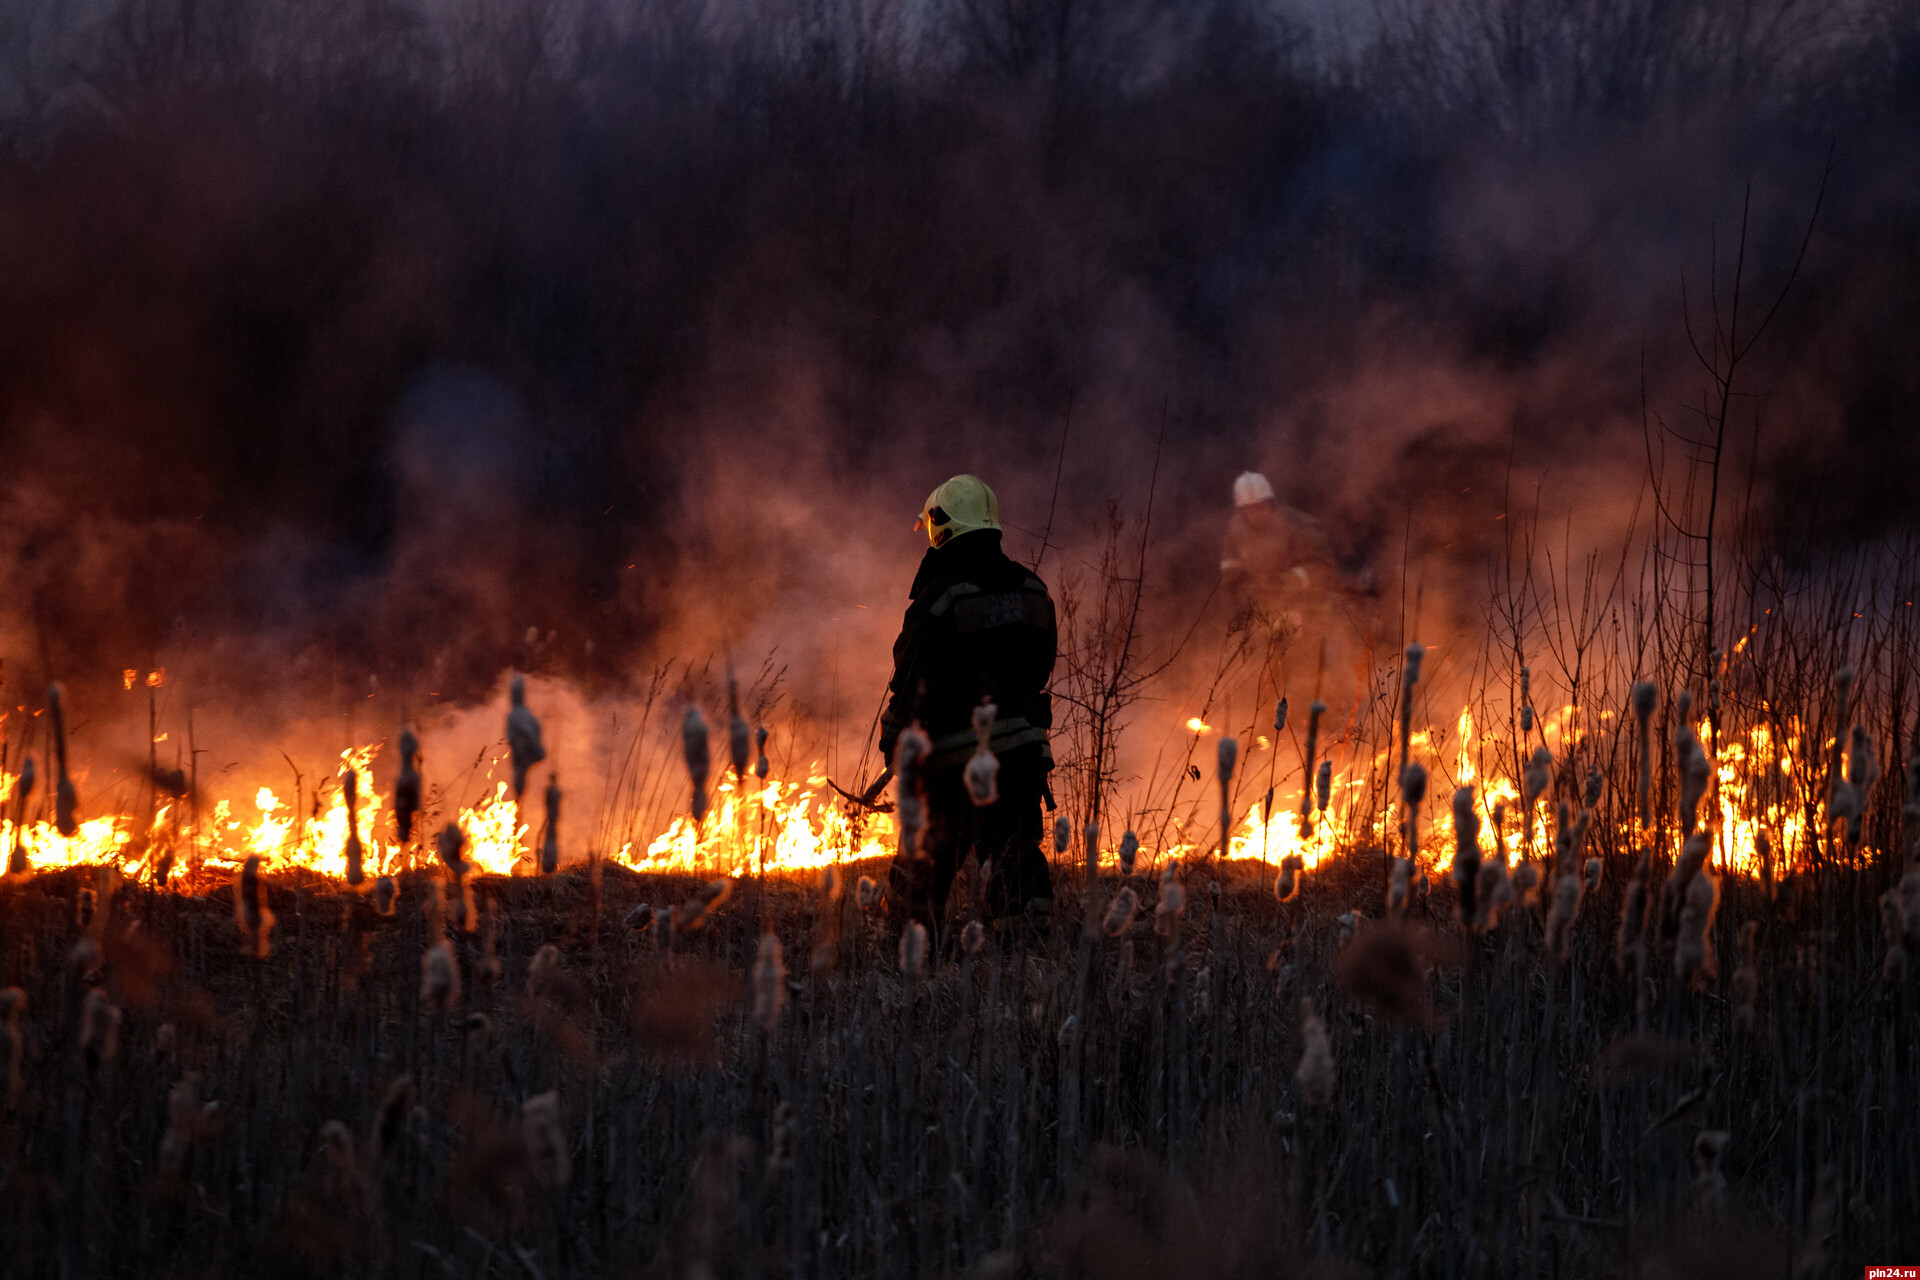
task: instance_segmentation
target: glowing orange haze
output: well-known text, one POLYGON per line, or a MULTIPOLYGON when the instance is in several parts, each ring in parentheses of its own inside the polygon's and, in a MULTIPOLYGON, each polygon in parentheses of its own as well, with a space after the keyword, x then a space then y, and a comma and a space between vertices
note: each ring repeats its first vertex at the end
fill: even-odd
MULTIPOLYGON (((249 855, 259 855, 269 870, 295 868, 344 879, 348 816, 341 788, 333 787, 320 810, 303 815, 271 788, 212 801, 192 831, 179 805, 161 805, 149 821, 126 812, 88 818, 71 838, 60 836, 49 816, 26 821, 17 832, 11 817, 18 776, 0 772, 0 845, 10 852, 18 838, 34 872, 78 864, 111 864, 130 875, 146 873, 161 849, 172 849, 176 874, 188 886, 231 875, 249 855)), ((644 848, 630 843, 611 854, 635 870, 731 875, 809 871, 838 862, 891 856, 896 827, 887 813, 853 817, 816 768, 804 781, 736 781, 723 771, 703 824, 682 813, 644 848)), ((1309 869, 1344 849, 1399 846, 1397 808, 1378 804, 1378 783, 1388 762, 1382 753, 1367 768, 1335 774, 1326 810, 1313 812, 1303 833, 1297 792, 1275 796, 1272 813, 1263 819, 1260 796, 1247 805, 1229 840, 1228 858, 1272 864, 1297 854, 1309 869)), ((1766 729, 1755 729, 1745 741, 1723 742, 1718 769, 1716 863, 1725 870, 1759 872, 1758 834, 1766 830, 1786 863, 1803 847, 1806 832, 1801 790, 1790 770, 1795 740, 1778 751, 1766 729), (1777 769, 1776 784, 1758 788, 1757 779, 1777 769)), ((1509 862, 1551 855, 1550 815, 1541 812, 1528 850, 1516 786, 1505 775, 1477 773, 1490 735, 1476 735, 1470 713, 1461 711, 1443 757, 1430 730, 1414 734, 1413 749, 1434 776, 1423 815, 1420 863, 1430 871, 1446 866, 1454 854, 1450 802, 1452 788, 1473 784, 1483 824, 1482 848, 1493 850, 1493 806, 1505 806, 1502 837, 1509 862)), ((478 803, 457 813, 467 840, 466 855, 484 874, 528 874, 533 871, 540 809, 531 786, 523 814, 503 781, 478 803)), ((436 863, 429 832, 406 848, 396 844, 388 799, 373 789, 370 770, 380 747, 371 745, 341 752, 341 769, 359 773, 358 825, 369 877, 436 863)), ((1204 845, 1173 840, 1143 850, 1143 862, 1217 852, 1214 835, 1204 845)), ((1564 733, 1574 714, 1570 707, 1544 725, 1549 740, 1564 733)), ((49 791, 44 775, 32 799, 37 807, 49 791)), ((1112 861, 1117 831, 1106 838, 1104 859, 1112 861)), ((1196 718, 1186 725, 1195 734, 1212 731, 1196 718)), ((1252 761, 1242 778, 1259 776, 1252 761)))

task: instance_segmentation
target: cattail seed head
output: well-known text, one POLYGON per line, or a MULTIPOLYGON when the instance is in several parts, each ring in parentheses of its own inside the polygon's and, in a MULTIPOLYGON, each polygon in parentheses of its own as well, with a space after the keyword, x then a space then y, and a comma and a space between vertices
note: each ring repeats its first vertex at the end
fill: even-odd
POLYGON ((1118 860, 1120 872, 1123 877, 1130 877, 1134 872, 1139 846, 1139 839, 1135 832, 1130 829, 1124 832, 1118 849, 1118 860))
POLYGON ((571 1162, 568 1142, 561 1124, 557 1092, 551 1091, 526 1099, 522 1105, 521 1132, 535 1179, 544 1186, 559 1187, 567 1185, 571 1178, 571 1162))
POLYGON ((838 865, 830 865, 822 870, 820 885, 822 896, 827 904, 837 903, 843 895, 844 876, 838 865))
POLYGON ((460 992, 459 971, 451 945, 445 938, 440 938, 429 945, 423 953, 421 965, 422 976, 419 1000, 430 1008, 445 1009, 458 1001, 460 992))
POLYGON ((1686 887, 1675 951, 1675 976, 1685 985, 1701 985, 1717 976, 1717 964, 1711 934, 1712 919, 1717 906, 1719 885, 1717 878, 1703 869, 1691 878, 1686 887))
POLYGON ((1217 757, 1217 778, 1224 785, 1231 782, 1233 777, 1238 755, 1238 739, 1230 736, 1222 736, 1218 744, 1217 757))
POLYGON ((1453 879, 1459 894, 1459 907, 1462 924, 1470 926, 1475 914, 1475 898, 1478 887, 1481 853, 1478 841, 1481 825, 1474 803, 1475 797, 1474 789, 1469 786, 1456 789, 1452 799, 1452 811, 1456 848, 1452 869, 1453 879))
POLYGON ((857 883, 856 892, 856 903, 862 911, 872 910, 880 900, 880 891, 877 882, 871 877, 862 875, 857 883))
POLYGON ((762 935, 752 975, 753 1014, 756 1021, 766 1033, 771 1034, 777 1029, 784 1011, 787 975, 779 939, 772 931, 762 935))
POLYGON ((418 770, 419 742, 411 727, 403 725, 399 731, 400 764, 395 784, 395 816, 399 842, 404 845, 411 841, 414 819, 421 806, 421 777, 418 770))
POLYGON ((1295 1081, 1300 1090, 1302 1099, 1307 1105, 1323 1108, 1332 1104, 1336 1083, 1335 1068, 1327 1030, 1311 999, 1302 999, 1300 1009, 1301 1027, 1304 1044, 1302 1057, 1295 1074, 1295 1081))
POLYGON ((928 933, 920 921, 909 921, 902 931, 899 946, 899 963, 901 972, 916 979, 923 973, 926 962, 928 949, 928 933))
POLYGON ((1072 823, 1063 811, 1056 818, 1054 826, 1054 848, 1056 858, 1063 860, 1070 856, 1072 837, 1072 823))
POLYGON ((1583 792, 1583 806, 1590 810, 1598 806, 1604 784, 1604 779, 1596 763, 1591 765, 1585 780, 1583 792))
POLYGON ((1696 1135, 1692 1149, 1692 1157, 1695 1173, 1695 1192, 1702 1209, 1710 1213, 1717 1213, 1724 1208, 1727 1194, 1727 1181, 1720 1164, 1731 1137, 1727 1130, 1707 1130, 1696 1135))
POLYGON ((917 723, 901 732, 895 746, 895 777, 896 809, 900 854, 907 860, 926 860, 930 857, 920 845, 927 821, 923 766, 932 749, 931 741, 917 723))
POLYGON ((674 909, 673 926, 677 933, 691 933, 703 928, 714 919, 720 909, 730 898, 735 883, 731 878, 723 877, 709 882, 674 909))
POLYGON ((375 909, 381 916, 391 916, 394 912, 397 893, 397 883, 392 875, 382 875, 375 880, 372 898, 375 909))
POLYGON ((1492 855, 1482 860, 1477 873, 1473 894, 1473 907, 1468 926, 1477 932, 1485 932, 1497 924, 1500 911, 1512 898, 1513 888, 1509 879, 1504 855, 1497 849, 1492 855))
POLYGON ((545 827, 540 856, 540 869, 545 874, 552 874, 557 870, 559 861, 559 828, 562 793, 556 772, 551 773, 544 795, 545 805, 545 827))
POLYGON ((1549 950, 1557 961, 1564 963, 1570 958, 1573 932, 1582 896, 1582 883, 1579 876, 1569 871, 1559 875, 1556 881, 1546 929, 1546 939, 1549 950))
POLYGON ((1135 891, 1129 886, 1123 886, 1115 895, 1109 905, 1103 921, 1103 930, 1108 937, 1118 937, 1126 933, 1132 924, 1138 908, 1138 900, 1135 891))
POLYGON ((463 876, 466 871, 464 852, 466 840, 465 834, 456 822, 449 822, 442 827, 437 840, 437 853, 444 867, 455 876, 463 876))
POLYGON ((1397 917, 1404 913, 1410 892, 1412 863, 1409 858, 1395 857, 1392 862, 1387 903, 1389 917, 1397 917))
POLYGON ((692 794, 691 807, 696 825, 703 821, 708 807, 707 784, 711 763, 709 750, 707 725, 697 706, 689 703, 683 719, 683 756, 690 778, 692 794))
POLYGON ((1299 892, 1304 865, 1303 857, 1296 854, 1288 854, 1281 859, 1275 886, 1276 897, 1283 902, 1291 901, 1299 892))
POLYGON ((1283 696, 1277 701, 1275 711, 1273 726, 1276 735, 1284 731, 1288 717, 1288 699, 1283 696))
POLYGON ((1543 744, 1537 748, 1523 769, 1524 796, 1522 802, 1530 808, 1549 788, 1551 781, 1552 754, 1543 744))
POLYGON ((550 943, 540 948, 530 962, 527 983, 527 993, 534 1000, 544 999, 554 988, 555 981, 559 978, 562 967, 562 957, 559 949, 550 943))
POLYGON ((1601 859, 1597 857, 1589 857, 1586 861, 1584 866, 1585 878, 1585 891, 1591 893, 1598 889, 1602 875, 1603 867, 1601 859))
POLYGON ((1511 889, 1511 900, 1518 901, 1524 906, 1533 903, 1540 878, 1538 870, 1530 861, 1514 869, 1510 877, 1511 889))
POLYGON ((1633 684, 1630 693, 1631 709, 1637 721, 1644 725, 1648 723, 1656 706, 1658 691, 1657 687, 1652 681, 1643 681, 1633 684))
POLYGON ((765 752, 765 747, 770 733, 762 723, 756 726, 754 733, 754 741, 756 756, 754 767, 754 773, 757 779, 764 781, 770 775, 770 762, 765 752))
POLYGON ((970 920, 962 932, 961 942, 963 951, 970 955, 979 953, 985 942, 986 932, 980 920, 970 920))
POLYGON ((1154 927, 1156 933, 1162 936, 1172 936, 1177 933, 1186 908, 1186 896, 1183 885, 1176 875, 1173 867, 1169 864, 1162 872, 1159 896, 1155 911, 1154 927))
POLYGON ((1410 761, 1402 772, 1401 779, 1402 800, 1410 808, 1417 807, 1425 798, 1428 779, 1427 771, 1419 761, 1410 761))
POLYGON ((104 989, 97 986, 89 989, 83 1002, 79 1038, 79 1044, 90 1072, 117 1055, 122 1012, 108 997, 104 989))
POLYGON ((1329 805, 1332 777, 1332 760, 1321 760, 1316 773, 1315 790, 1315 804, 1318 811, 1324 812, 1329 805))
POLYGON ((1000 762, 991 750, 979 749, 969 758, 963 770, 963 781, 972 803, 977 807, 987 807, 999 801, 998 780, 1000 762))
POLYGON ((481 1047, 485 1047, 491 1036, 492 1024, 486 1013, 472 1012, 462 1021, 462 1028, 469 1040, 481 1047))

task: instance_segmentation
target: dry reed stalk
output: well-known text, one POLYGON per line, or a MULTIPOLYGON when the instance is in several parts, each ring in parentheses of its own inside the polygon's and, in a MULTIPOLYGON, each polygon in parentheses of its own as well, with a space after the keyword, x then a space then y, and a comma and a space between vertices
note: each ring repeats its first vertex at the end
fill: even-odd
POLYGON ((1735 1032, 1748 1036, 1754 1031, 1757 1020, 1757 999, 1759 983, 1757 970, 1756 947, 1759 921, 1749 920, 1741 925, 1738 934, 1740 961, 1732 980, 1735 1032))
POLYGON ((544 760, 546 756, 539 722, 525 702, 525 677, 517 671, 510 679, 510 707, 507 718, 506 729, 515 799, 517 804, 524 794, 527 775, 532 766, 544 760))

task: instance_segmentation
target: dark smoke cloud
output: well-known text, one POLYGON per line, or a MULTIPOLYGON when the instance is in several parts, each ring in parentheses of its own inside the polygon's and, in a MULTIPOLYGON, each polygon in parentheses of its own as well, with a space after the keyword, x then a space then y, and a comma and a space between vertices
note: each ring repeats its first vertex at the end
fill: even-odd
POLYGON ((1353 24, 1246 0, 1203 7, 1140 1, 902 6, 499 3, 445 8, 368 0, 314 15, 295 5, 105 3, 91 10, 10 8, 0 38, 8 105, 0 187, 0 584, 8 671, 100 682, 161 657, 240 692, 323 700, 377 676, 402 704, 484 698, 511 664, 615 691, 659 655, 777 651, 810 709, 860 719, 919 548, 907 527, 923 494, 952 471, 978 470, 1001 490, 1014 550, 1081 573, 1109 498, 1142 511, 1157 453, 1154 624, 1172 635, 1206 598, 1232 475, 1253 466, 1328 523, 1347 563, 1428 588, 1432 609, 1469 617, 1511 495, 1575 516, 1590 544, 1620 535, 1644 477, 1640 398, 1678 424, 1702 385, 1681 329, 1683 272, 1695 325, 1726 277, 1750 183, 1749 296, 1779 289, 1833 152, 1821 221, 1796 289, 1755 361, 1739 439, 1756 467, 1759 523, 1781 537, 1818 502, 1836 536, 1868 536, 1911 517, 1893 478, 1912 473, 1920 271, 1912 149, 1920 34, 1911 7, 1612 3, 1387 4, 1353 24))

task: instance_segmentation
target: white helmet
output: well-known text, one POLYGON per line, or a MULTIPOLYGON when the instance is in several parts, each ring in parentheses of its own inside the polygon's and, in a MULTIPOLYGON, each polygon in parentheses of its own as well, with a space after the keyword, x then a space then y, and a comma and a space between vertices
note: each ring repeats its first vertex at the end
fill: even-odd
POLYGON ((1271 485, 1264 475, 1249 471, 1241 474, 1235 481, 1233 487, 1234 503, 1236 507, 1244 507, 1275 500, 1275 494, 1271 485))

